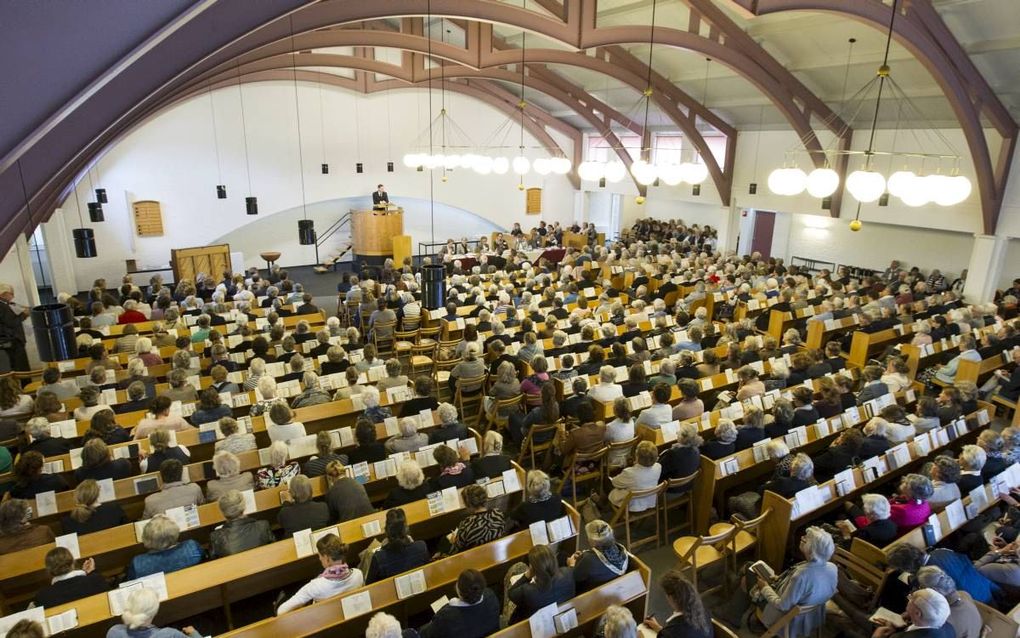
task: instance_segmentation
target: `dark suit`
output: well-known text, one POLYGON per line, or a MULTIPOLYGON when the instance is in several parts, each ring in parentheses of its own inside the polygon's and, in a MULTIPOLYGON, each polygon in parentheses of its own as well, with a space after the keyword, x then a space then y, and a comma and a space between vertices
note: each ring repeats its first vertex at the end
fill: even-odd
POLYGON ((389 204, 388 195, 384 190, 381 194, 378 190, 372 193, 372 197, 373 201, 373 205, 378 205, 384 202, 389 204))
POLYGON ((865 386, 857 396, 857 401, 859 405, 863 405, 867 401, 874 399, 889 393, 889 389, 887 385, 879 381, 880 382, 873 382, 865 386))

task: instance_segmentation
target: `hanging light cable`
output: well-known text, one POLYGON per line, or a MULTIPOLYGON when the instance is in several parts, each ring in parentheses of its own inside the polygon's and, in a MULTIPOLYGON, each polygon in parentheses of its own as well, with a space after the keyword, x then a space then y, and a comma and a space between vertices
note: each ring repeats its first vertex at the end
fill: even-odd
POLYGON ((320 143, 322 155, 321 170, 321 174, 329 174, 329 165, 327 159, 327 150, 325 134, 323 94, 322 89, 322 73, 320 70, 317 74, 318 99, 320 120, 320 143))
MULTIPOLYGON (((101 203, 97 201, 93 202, 88 202, 87 205, 91 222, 96 223, 103 222, 105 218, 101 203)), ((91 191, 95 190, 92 180, 91 173, 91 166, 86 172, 89 182, 91 191)))
POLYGON ((248 184, 248 192, 245 199, 246 213, 249 215, 258 215, 258 204, 257 197, 252 195, 252 184, 251 167, 248 144, 245 112, 243 94, 240 78, 240 62, 238 59, 237 66, 237 84, 239 99, 245 160, 245 164, 248 184))
MULTIPOLYGON (((518 190, 524 191, 524 175, 528 173, 531 167, 529 159, 525 156, 524 135, 526 99, 526 44, 527 32, 522 29, 521 35, 522 39, 521 46, 520 77, 520 98, 518 105, 520 112, 520 122, 518 155, 512 160, 511 168, 519 177, 518 190)), ((522 0, 522 9, 527 10, 527 0, 522 0)))
MULTIPOLYGON (((651 10, 651 22, 649 34, 649 47, 646 76, 646 85, 641 98, 644 102, 641 144, 637 160, 632 163, 630 169, 636 181, 643 186, 653 185, 658 178, 658 173, 656 168, 652 163, 651 149, 652 137, 649 125, 650 106, 653 94, 652 79, 654 44, 654 36, 656 24, 657 0, 653 0, 651 10)), ((639 194, 634 201, 639 205, 645 203, 645 197, 639 194)))
POLYGON ((227 190, 222 178, 222 173, 221 158, 218 143, 218 136, 216 118, 215 107, 210 85, 207 86, 207 95, 209 100, 211 119, 212 136, 214 144, 214 150, 217 168, 217 176, 216 193, 218 199, 227 199, 227 190))
MULTIPOLYGON (((429 158, 434 158, 433 117, 433 87, 431 69, 428 74, 429 129, 428 134, 429 158)), ((434 175, 432 169, 435 166, 430 164, 426 167, 429 168, 430 225, 431 242, 435 244, 434 191, 434 175)), ((432 64, 432 35, 431 12, 431 0, 427 0, 427 17, 425 25, 428 32, 427 37, 427 42, 428 62, 432 64)))
MULTIPOLYGON (((299 175, 301 188, 302 214, 302 219, 298 221, 298 236, 300 245, 313 245, 317 242, 314 227, 314 220, 309 220, 307 216, 307 208, 305 182, 303 167, 303 152, 300 108, 296 64, 297 52, 294 39, 293 16, 289 17, 290 31, 293 88, 295 107, 299 175)), ((316 262, 318 260, 316 245, 316 262)))

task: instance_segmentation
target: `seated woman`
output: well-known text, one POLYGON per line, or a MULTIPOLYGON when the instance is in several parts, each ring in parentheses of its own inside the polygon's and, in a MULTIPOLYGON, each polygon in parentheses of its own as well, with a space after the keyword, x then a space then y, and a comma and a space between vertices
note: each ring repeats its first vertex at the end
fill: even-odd
POLYGON ((842 540, 848 542, 854 538, 858 538, 880 548, 887 545, 897 538, 897 525, 890 518, 891 509, 889 501, 885 497, 875 494, 864 494, 862 498, 863 519, 867 524, 861 527, 857 527, 848 520, 840 520, 835 524, 842 536, 842 540))
POLYGON ((672 415, 672 419, 681 421, 700 416, 704 411, 704 403, 699 397, 700 387, 697 382, 690 378, 681 378, 678 382, 678 386, 682 396, 681 401, 673 408, 672 415))
POLYGON ((714 439, 707 441, 700 446, 700 453, 710 459, 714 460, 718 460, 733 454, 735 450, 735 445, 738 435, 738 429, 731 419, 721 419, 718 423, 714 431, 714 439))
POLYGON ((75 506, 69 513, 62 518, 62 529, 65 534, 74 533, 81 535, 108 529, 128 522, 127 516, 120 504, 116 500, 100 504, 100 490, 97 482, 92 479, 86 479, 79 483, 74 490, 75 506))
POLYGON ((274 404, 269 408, 266 429, 271 441, 285 443, 290 440, 306 436, 306 431, 303 423, 293 421, 293 410, 284 402, 274 404))
POLYGON ((357 446, 348 453, 348 463, 355 464, 363 462, 372 463, 385 460, 387 456, 387 451, 383 443, 376 440, 376 427, 367 417, 359 416, 355 423, 354 432, 357 446))
POLYGON ((249 415, 253 417, 262 415, 268 413, 273 406, 279 404, 288 404, 285 398, 278 396, 278 388, 276 380, 272 376, 264 375, 258 378, 256 386, 256 401, 250 406, 249 415))
MULTIPOLYGON (((455 365, 450 372, 449 381, 449 388, 452 395, 456 393, 459 379, 471 379, 482 377, 486 374, 486 367, 484 362, 479 358, 480 348, 477 343, 470 343, 466 348, 463 360, 455 365)), ((462 394, 475 394, 481 390, 481 384, 472 383, 461 388, 462 394)))
MULTIPOLYGON (((931 508, 928 500, 933 494, 932 482, 925 476, 917 474, 908 474, 901 480, 897 496, 891 497, 889 501, 890 511, 889 518, 896 527, 896 535, 901 536, 927 521, 931 513, 931 508)), ((865 513, 856 517, 853 523, 859 528, 865 528, 870 522, 865 513)))
POLYGON ((543 356, 540 355, 533 358, 530 363, 533 373, 525 378, 520 385, 520 390, 525 396, 526 404, 533 406, 538 405, 541 400, 541 389, 549 382, 550 378, 548 371, 548 360, 543 356))
POLYGON ((508 624, 513 624, 525 620, 539 610, 553 603, 563 603, 575 596, 575 583, 569 567, 558 567, 555 555, 548 545, 535 545, 528 552, 528 566, 526 570, 517 569, 518 580, 512 581, 515 569, 511 568, 508 576, 512 583, 507 589, 507 598, 515 605, 508 624))
POLYGON ((128 595, 121 616, 122 624, 113 625, 106 634, 107 638, 201 638, 202 634, 196 631, 193 627, 187 626, 181 631, 169 627, 157 628, 152 623, 159 610, 159 598, 156 591, 147 587, 143 587, 134 590, 128 595))
POLYGON ((0 504, 0 554, 6 554, 54 542, 55 537, 52 531, 48 526, 32 523, 32 507, 30 501, 16 498, 11 498, 0 504))
POLYGON ((500 625, 500 602, 496 595, 488 586, 482 573, 474 569, 466 569, 460 573, 456 582, 456 596, 437 611, 431 621, 417 631, 421 638, 483 638, 497 632, 500 625))
POLYGON ((795 617, 789 626, 790 635, 807 636, 825 622, 825 605, 836 592, 838 569, 829 560, 834 552, 834 543, 832 537, 820 527, 808 527, 800 542, 799 549, 805 559, 771 580, 766 580, 760 576, 748 574, 757 580, 750 590, 750 596, 757 609, 759 619, 764 626, 769 627, 796 605, 809 606, 818 605, 813 612, 795 617))
POLYGON ((224 438, 215 442, 214 448, 216 452, 225 451, 237 454, 258 449, 254 433, 241 431, 239 423, 233 417, 222 417, 218 423, 218 427, 224 438))
POLYGON ((935 458, 928 471, 929 478, 932 482, 933 492, 928 501, 933 510, 940 510, 949 504, 961 498, 961 493, 957 483, 961 474, 961 467, 957 460, 949 456, 940 455, 935 458))
POLYGON ((754 443, 764 440, 766 436, 764 427, 765 423, 765 414, 763 410, 755 406, 751 406, 745 409, 743 420, 737 427, 737 437, 734 443, 734 450, 738 452, 745 449, 753 447, 754 443))
POLYGON ((406 515, 403 509, 398 507, 387 511, 384 529, 386 537, 382 544, 371 556, 366 579, 367 583, 375 582, 421 567, 429 561, 430 557, 426 543, 420 540, 416 541, 409 534, 406 515))
POLYGON ((552 492, 550 478, 546 473, 539 470, 529 470, 526 475, 525 488, 525 499, 510 512, 510 523, 517 529, 526 529, 533 523, 540 521, 550 522, 562 517, 565 513, 563 502, 560 496, 552 492))
POLYGON ((881 418, 885 419, 888 425, 888 438, 891 444, 895 445, 912 439, 916 433, 914 426, 907 418, 906 414, 902 406, 895 404, 883 407, 879 414, 881 418))
POLYGON ((644 621, 645 626, 662 638, 713 638, 714 632, 711 616, 706 608, 698 591, 685 577, 681 570, 673 569, 664 574, 660 580, 660 585, 673 612, 668 618, 664 626, 652 616, 644 621))
POLYGON ((152 400, 148 413, 134 429, 133 438, 139 440, 147 437, 152 432, 158 429, 177 431, 182 431, 196 429, 180 416, 170 414, 171 407, 173 402, 169 396, 163 394, 152 400))
POLYGON ((218 498, 217 504, 225 520, 224 524, 210 532, 210 558, 218 558, 227 556, 272 543, 275 539, 268 521, 245 515, 245 505, 244 498, 238 490, 232 489, 218 498))
POLYGON ((940 422, 938 408, 938 404, 934 397, 925 396, 918 398, 915 413, 907 417, 912 423, 915 430, 915 434, 920 434, 936 428, 940 426, 940 422))
POLYGON ((434 395, 435 388, 431 377, 423 374, 415 378, 414 383, 414 397, 401 405, 401 416, 413 416, 419 414, 423 409, 438 410, 439 404, 434 395))
POLYGON ((585 524, 585 532, 590 549, 576 552, 567 559, 567 566, 572 568, 576 592, 584 592, 610 581, 628 571, 630 554, 624 546, 616 542, 612 528, 603 520, 597 519, 585 524))
POLYGON ((269 449, 269 465, 258 470, 256 476, 257 489, 264 489, 278 486, 287 483, 300 472, 300 467, 296 461, 289 461, 289 449, 284 441, 274 441, 269 449))
POLYGON ((190 462, 190 451, 183 445, 170 446, 171 439, 168 431, 164 429, 156 429, 149 434, 149 453, 143 456, 139 462, 140 471, 144 473, 158 470, 163 462, 169 459, 173 459, 185 464, 190 462))
POLYGON ((475 478, 472 469, 461 460, 457 449, 444 444, 433 449, 433 456, 440 468, 440 474, 430 482, 431 491, 440 491, 449 487, 461 488, 474 483, 475 478))
POLYGON ((131 580, 159 572, 170 573, 198 564, 204 559, 204 551, 197 541, 191 539, 179 541, 180 529, 175 522, 160 513, 150 519, 142 532, 142 543, 147 551, 143 554, 133 557, 126 571, 126 579, 131 580))
MULTIPOLYGON (((610 480, 614 488, 608 495, 609 502, 614 509, 620 509, 631 492, 649 489, 659 484, 662 467, 657 461, 658 457, 658 451, 654 443, 650 441, 641 441, 636 448, 635 461, 634 465, 626 468, 610 480)), ((655 506, 657 496, 653 495, 630 499, 628 508, 632 512, 641 512, 655 506)))
POLYGON ((791 457, 788 475, 776 475, 762 486, 762 492, 771 491, 785 498, 793 498, 796 493, 814 483, 814 466, 811 458, 801 452, 791 457))
POLYGON ((497 508, 489 509, 487 505, 488 499, 486 489, 476 484, 467 486, 462 492, 462 496, 468 515, 462 519, 453 533, 449 554, 455 554, 492 541, 504 536, 506 531, 506 520, 503 511, 497 508))
POLYGON ((51 608, 96 594, 105 593, 111 588, 101 574, 94 572, 95 562, 90 557, 77 564, 71 552, 66 547, 55 547, 46 553, 45 562, 46 573, 51 579, 51 584, 37 592, 33 601, 34 606, 51 608))
POLYGON ((373 423, 382 423, 388 418, 392 416, 390 408, 380 405, 380 392, 375 386, 366 386, 361 393, 362 400, 364 407, 363 413, 365 417, 371 419, 373 423))
POLYGON ((424 475, 418 463, 412 460, 408 460, 401 463, 397 469, 396 479, 397 487, 392 488, 383 504, 383 509, 393 508, 426 498, 430 491, 429 486, 425 484, 424 475))
POLYGON ((828 481, 838 473, 854 465, 855 459, 859 459, 861 446, 865 437, 859 429, 848 428, 840 433, 830 447, 814 458, 815 474, 816 479, 821 482, 828 481))
POLYGON ((888 391, 894 393, 904 391, 910 388, 911 382, 908 376, 910 369, 905 359, 893 356, 889 359, 884 373, 880 376, 880 381, 888 386, 888 391))
POLYGON ((295 594, 276 609, 276 616, 313 602, 317 602, 363 586, 365 581, 362 572, 358 569, 349 567, 345 561, 347 546, 341 542, 337 535, 330 533, 320 538, 315 545, 323 572, 304 586, 295 594))
POLYGON ((473 460, 471 465, 476 478, 485 477, 491 479, 499 477, 507 470, 511 469, 512 458, 503 453, 503 436, 494 429, 490 429, 483 438, 483 447, 481 456, 473 460))
POLYGON ((254 487, 254 478, 250 471, 241 472, 241 461, 233 452, 221 451, 214 454, 212 461, 213 468, 217 476, 216 480, 211 478, 206 484, 206 502, 216 502, 223 495, 232 490, 243 492, 254 487))
POLYGON ((38 391, 35 398, 34 410, 35 416, 44 418, 51 423, 62 421, 68 419, 70 415, 65 411, 62 403, 55 393, 50 391, 38 391))
POLYGON ((356 480, 347 476, 345 468, 341 463, 334 461, 327 465, 325 476, 327 490, 324 499, 329 508, 331 515, 335 521, 342 522, 375 512, 374 508, 363 485, 356 480))
MULTIPOLYGON (((531 428, 537 425, 550 425, 558 422, 561 414, 560 406, 556 394, 556 389, 554 383, 547 383, 542 386, 541 395, 541 405, 533 407, 522 418, 519 412, 513 412, 510 416, 508 428, 511 439, 519 446, 523 444, 531 428)), ((536 438, 534 442, 546 442, 554 436, 552 432, 540 438, 536 438)))
POLYGON ((437 413, 440 423, 428 433, 429 440, 430 444, 442 443, 447 441, 454 440, 460 441, 469 438, 468 427, 463 423, 458 420, 458 415, 456 407, 449 403, 444 402, 438 406, 437 413))
POLYGON ((325 503, 312 500, 312 487, 311 482, 306 476, 299 474, 292 479, 285 490, 281 491, 281 499, 282 503, 278 516, 278 522, 286 537, 292 537, 295 532, 307 529, 320 529, 328 526, 331 519, 329 508, 325 503))
POLYGON ((133 471, 130 460, 126 459, 113 459, 107 444, 101 438, 93 438, 84 444, 81 453, 82 465, 74 473, 76 481, 80 482, 90 478, 95 480, 114 479, 122 479, 132 475, 133 471))
POLYGON ((9 492, 11 496, 18 499, 32 499, 38 494, 50 491, 60 492, 68 490, 67 482, 58 474, 44 474, 43 470, 45 462, 43 455, 35 451, 30 451, 21 455, 15 464, 13 473, 15 480, 14 485, 9 492))
MULTIPOLYGON (((678 429, 677 439, 672 446, 661 453, 658 460, 661 467, 661 480, 679 479, 689 476, 700 468, 700 458, 699 447, 703 441, 698 432, 697 425, 689 423, 681 423, 678 429)), ((693 482, 681 488, 670 488, 669 493, 682 493, 690 491, 693 487, 693 482)))
POLYGON ((399 434, 386 441, 385 446, 388 453, 407 452, 416 452, 430 443, 427 434, 417 432, 419 422, 416 417, 404 417, 399 422, 399 434))
POLYGON ((44 417, 34 417, 29 419, 25 427, 25 433, 30 436, 30 441, 22 447, 22 452, 37 452, 46 457, 56 456, 67 454, 73 447, 70 440, 57 437, 51 437, 50 430, 50 422, 44 417))
POLYGON ((316 451, 318 452, 305 462, 302 470, 305 475, 312 478, 324 475, 326 466, 331 462, 336 461, 346 465, 349 462, 347 456, 334 452, 333 445, 333 441, 330 431, 323 430, 316 433, 316 451))
POLYGON ((203 390, 200 394, 198 407, 190 418, 192 424, 198 426, 207 423, 215 422, 224 417, 230 417, 232 414, 232 408, 222 403, 219 392, 214 388, 210 387, 203 390))

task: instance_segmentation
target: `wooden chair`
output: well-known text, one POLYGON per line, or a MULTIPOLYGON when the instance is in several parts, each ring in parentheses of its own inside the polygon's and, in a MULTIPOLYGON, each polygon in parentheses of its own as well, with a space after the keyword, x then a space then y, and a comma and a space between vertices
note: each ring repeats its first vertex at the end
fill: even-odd
POLYGON ((387 355, 391 355, 393 352, 395 341, 396 320, 386 322, 377 322, 373 325, 372 332, 372 338, 380 357, 387 355))
POLYGON ((447 360, 441 360, 434 356, 433 376, 436 386, 437 392, 437 399, 442 401, 444 397, 450 398, 450 394, 448 384, 450 373, 454 367, 462 361, 460 357, 447 360))
POLYGON ((437 325, 438 326, 427 327, 429 328, 423 327, 419 329, 419 344, 430 340, 438 342, 441 329, 441 327, 437 325))
POLYGON ((393 335, 394 341, 393 345, 394 355, 406 365, 409 365, 411 348, 417 342, 418 336, 418 332, 416 328, 415 330, 407 331, 396 330, 393 335))
POLYGON ((435 366, 435 353, 438 345, 434 342, 430 344, 412 344, 410 351, 410 373, 412 377, 425 373, 432 373, 435 366))
POLYGON ((556 431, 562 429, 562 425, 558 423, 543 425, 533 425, 527 432, 518 457, 518 464, 523 466, 526 458, 530 458, 530 469, 536 469, 536 454, 545 452, 546 460, 553 447, 556 436, 556 431), (540 442, 535 441, 536 438, 542 438, 543 433, 552 435, 548 440, 540 442))
MULTIPOLYGON (((888 579, 894 572, 873 564, 848 550, 837 546, 831 561, 846 574, 862 585, 868 587, 873 593, 871 598, 865 608, 858 610, 864 613, 869 613, 878 606, 878 600, 888 579)), ((838 592, 834 600, 838 605, 840 598, 838 592)))
POLYGON ((457 379, 454 400, 461 418, 466 425, 468 422, 468 408, 474 408, 475 426, 479 425, 484 410, 483 405, 483 400, 484 394, 482 388, 485 382, 487 374, 483 374, 476 377, 466 377, 457 379), (463 387, 478 387, 476 392, 464 394, 463 387))
POLYGON ((567 462, 567 468, 563 479, 570 482, 572 493, 572 505, 577 508, 577 484, 584 482, 597 481, 597 487, 601 489, 605 479, 605 465, 609 447, 603 447, 591 453, 575 452, 567 462), (585 472, 578 473, 578 465, 593 465, 594 467, 585 472))
MULTIPOLYGON (((790 625, 797 617, 813 613, 820 607, 824 612, 824 604, 817 605, 795 605, 767 629, 766 632, 759 638, 771 638, 774 636, 782 636, 782 638, 800 638, 799 635, 790 633, 790 625)), ((821 623, 815 630, 815 635, 820 637, 822 627, 825 623, 821 623)), ((757 613, 761 618, 761 610, 759 609, 757 613)))
POLYGON ((985 638, 1015 638, 1020 628, 1020 624, 1013 618, 993 608, 974 600, 974 603, 980 613, 983 623, 989 630, 981 635, 985 638))
POLYGON ((609 451, 607 459, 607 470, 611 475, 614 469, 617 470, 624 468, 631 464, 637 446, 640 441, 639 437, 635 436, 629 440, 609 443, 609 451), (613 459, 622 459, 622 463, 614 463, 613 459))
POLYGON ((664 496, 663 514, 665 527, 665 536, 668 540, 671 533, 681 531, 685 529, 693 530, 693 487, 679 493, 672 493, 671 490, 689 486, 696 480, 700 473, 700 468, 689 476, 673 479, 667 479, 668 486, 664 496), (669 527, 669 512, 682 506, 686 506, 686 517, 685 521, 673 527, 669 527))
POLYGON ((416 332, 419 328, 421 323, 421 315, 419 315, 410 317, 406 316, 402 318, 401 327, 403 331, 412 331, 416 332))
POLYGON ((511 415, 515 413, 520 414, 524 412, 523 408, 525 395, 522 392, 514 397, 507 399, 496 400, 485 415, 487 425, 486 430, 490 428, 494 428, 498 431, 507 429, 511 415))
POLYGON ((736 527, 721 532, 704 536, 686 536, 678 538, 673 542, 673 549, 679 561, 678 568, 682 571, 690 570, 692 585, 701 593, 707 593, 720 589, 721 585, 702 591, 698 587, 698 582, 701 571, 708 567, 722 563, 724 565, 730 551, 731 538, 735 533, 736 527))
POLYGON ((709 529, 709 535, 728 531, 733 531, 730 548, 732 573, 736 576, 738 567, 738 556, 753 548, 756 560, 759 556, 761 533, 760 529, 771 513, 772 509, 768 508, 754 519, 744 520, 734 516, 730 523, 722 522, 712 525, 709 529))
POLYGON ((635 490, 629 492, 609 523, 611 527, 617 527, 622 523, 625 529, 626 547, 633 552, 637 546, 654 542, 657 549, 660 545, 660 512, 662 508, 662 497, 669 484, 664 481, 654 487, 642 490, 635 490), (654 517, 655 525, 655 532, 654 537, 647 537, 636 541, 632 540, 631 524, 654 517), (647 497, 654 497, 654 505, 643 510, 635 511, 630 511, 630 505, 633 500, 647 497))
POLYGON ((731 630, 718 620, 716 619, 712 619, 713 634, 714 638, 738 638, 738 634, 731 630))

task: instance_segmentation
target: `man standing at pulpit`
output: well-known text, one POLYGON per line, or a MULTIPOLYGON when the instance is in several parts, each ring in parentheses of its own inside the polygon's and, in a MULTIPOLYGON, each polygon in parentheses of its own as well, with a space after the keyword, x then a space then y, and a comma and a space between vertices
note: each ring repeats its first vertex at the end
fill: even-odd
POLYGON ((372 194, 374 208, 384 208, 389 202, 388 195, 384 188, 384 184, 379 184, 376 191, 372 194))

